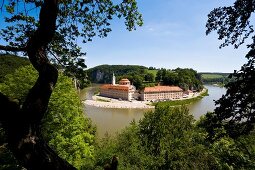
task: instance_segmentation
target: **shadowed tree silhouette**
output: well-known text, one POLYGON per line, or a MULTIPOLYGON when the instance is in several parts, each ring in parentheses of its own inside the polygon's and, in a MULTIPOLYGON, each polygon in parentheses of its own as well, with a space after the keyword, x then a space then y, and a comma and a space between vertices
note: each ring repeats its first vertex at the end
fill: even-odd
POLYGON ((82 1, 76 0, 72 1, 48 0, 35 0, 21 1, 11 0, 2 2, 0 6, 2 12, 4 7, 7 14, 5 18, 6 26, 0 30, 1 39, 9 43, 5 46, 0 44, 0 50, 12 52, 22 52, 27 55, 34 68, 38 71, 39 76, 35 84, 30 90, 22 106, 10 101, 7 97, 0 93, 0 104, 1 110, 0 121, 7 134, 8 146, 15 156, 22 164, 25 168, 30 169, 42 170, 51 169, 75 169, 72 165, 61 159, 45 142, 41 134, 41 122, 47 109, 50 97, 58 78, 58 71, 51 63, 53 57, 61 62, 66 68, 66 70, 71 70, 75 72, 85 67, 84 59, 80 58, 84 55, 77 43, 77 38, 82 37, 84 42, 90 41, 95 36, 106 37, 110 30, 110 20, 115 16, 125 18, 125 23, 128 30, 134 30, 135 26, 142 24, 141 16, 137 10, 136 1, 124 1, 119 4, 114 4, 111 0, 103 1, 92 1, 88 0, 82 1), (40 11, 37 16, 36 11, 40 11))
POLYGON ((223 47, 229 45, 233 45, 237 48, 244 43, 247 38, 251 37, 253 41, 247 46, 250 51, 246 56, 248 62, 242 66, 240 70, 230 74, 231 81, 226 85, 227 91, 219 100, 215 102, 217 106, 214 113, 208 113, 204 122, 203 125, 208 131, 210 140, 215 140, 220 137, 227 134, 229 137, 236 138, 244 134, 249 134, 254 129, 255 117, 255 97, 254 93, 255 87, 255 39, 253 22, 251 22, 255 7, 255 1, 247 0, 236 0, 232 6, 215 8, 208 16, 208 20, 206 26, 207 28, 206 35, 213 31, 217 31, 220 40, 224 40, 220 47, 223 47))

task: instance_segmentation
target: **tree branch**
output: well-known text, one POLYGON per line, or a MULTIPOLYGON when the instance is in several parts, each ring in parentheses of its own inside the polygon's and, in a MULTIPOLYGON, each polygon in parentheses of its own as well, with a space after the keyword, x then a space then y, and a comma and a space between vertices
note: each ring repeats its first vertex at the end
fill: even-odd
POLYGON ((39 72, 43 69, 43 65, 46 63, 50 63, 46 55, 45 51, 48 45, 52 40, 55 33, 56 27, 56 22, 58 10, 58 0, 44 0, 44 2, 41 8, 39 20, 40 25, 33 35, 29 40, 27 46, 27 52, 30 60, 35 69, 39 72))
POLYGON ((0 45, 0 50, 8 51, 17 52, 26 51, 26 47, 18 47, 6 46, 0 45))
MULTIPOLYGON (((58 0, 44 0, 40 13, 39 23, 40 23, 39 27, 29 39, 27 46, 23 50, 27 52, 29 58, 32 64, 39 73, 39 76, 34 86, 30 90, 21 109, 19 107, 10 114, 11 108, 9 105, 11 104, 6 97, 0 93, 0 107, 7 107, 4 103, 8 104, 8 111, 4 111, 5 114, 0 113, 0 122, 6 122, 5 130, 7 134, 8 145, 15 156, 27 169, 32 170, 75 170, 75 168, 67 162, 59 157, 47 144, 41 133, 41 121, 48 107, 48 102, 58 77, 58 70, 52 65, 51 65, 47 57, 46 48, 51 41, 55 33, 58 8, 58 0), (4 116, 1 115, 8 115, 4 116)), ((18 51, 22 50, 19 48, 0 46, 0 50, 18 51)))
POLYGON ((62 63, 54 53, 50 50, 47 51, 58 61, 58 63, 63 67, 61 68, 65 68, 65 65, 63 64, 62 63))

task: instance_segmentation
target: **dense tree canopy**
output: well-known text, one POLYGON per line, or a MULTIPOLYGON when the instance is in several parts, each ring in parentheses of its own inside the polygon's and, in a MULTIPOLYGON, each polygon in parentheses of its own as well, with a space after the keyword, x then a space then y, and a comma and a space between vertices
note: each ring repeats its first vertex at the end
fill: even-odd
POLYGON ((138 25, 142 25, 141 14, 139 14, 135 0, 128 1, 124 0, 117 3, 110 0, 89 1, 82 1, 76 0, 72 1, 46 0, 30 0, 22 1, 10 0, 10 1, 0 1, 1 14, 1 19, 5 21, 0 30, 1 42, 5 42, 0 48, 1 51, 20 52, 28 56, 31 63, 38 72, 38 78, 26 97, 24 102, 21 106, 16 103, 11 101, 7 96, 0 92, 0 108, 5 111, 0 116, 0 120, 7 134, 8 145, 15 156, 27 169, 76 169, 62 159, 48 146, 41 133, 41 122, 47 112, 49 100, 58 78, 58 69, 51 63, 57 60, 66 67, 66 71, 83 70, 85 66, 83 57, 84 53, 76 43, 81 40, 84 42, 90 41, 95 36, 106 37, 110 31, 110 21, 116 17, 124 18, 125 24, 128 30, 133 30, 138 25))
POLYGON ((211 159, 207 148, 203 144, 203 133, 195 130, 194 121, 193 117, 188 112, 187 108, 175 108, 165 105, 156 108, 155 112, 153 111, 146 113, 144 118, 138 123, 133 122, 113 140, 105 138, 104 143, 100 143, 100 150, 96 150, 96 156, 101 156, 96 163, 98 165, 104 165, 100 162, 105 162, 111 154, 118 154, 120 161, 119 169, 187 169, 207 169, 213 159, 211 159))
MULTIPOLYGON (((78 96, 76 92, 72 83, 71 79, 67 77, 60 74, 56 87, 49 102, 48 114, 44 119, 42 124, 43 130, 43 134, 45 138, 52 148, 63 158, 79 169, 88 164, 93 158, 95 134, 95 129, 92 125, 89 119, 84 117, 78 96)), ((14 73, 5 76, 4 83, 0 83, 0 91, 15 100, 18 100, 21 105, 24 101, 29 90, 35 82, 38 75, 35 69, 33 69, 31 65, 17 69, 14 73)), ((7 158, 6 155, 3 159, 7 158)))
POLYGON ((155 75, 152 73, 146 73, 144 77, 144 80, 150 82, 155 82, 155 75))
POLYGON ((145 73, 146 67, 137 65, 101 65, 88 69, 88 78, 94 83, 111 83, 112 81, 112 77, 113 73, 114 73, 116 77, 128 75, 138 75, 142 76, 145 73))
MULTIPOLYGON (((192 115, 189 114, 187 108, 173 108, 167 104, 156 107, 155 111, 148 112, 139 122, 140 123, 133 122, 114 138, 107 137, 101 140, 97 145, 95 152, 95 167, 103 167, 105 163, 110 162, 112 155, 117 155, 119 159, 119 169, 123 170, 146 169, 150 170, 165 169, 178 169, 182 170, 191 169, 214 169, 218 170, 225 169, 254 169, 254 165, 255 161, 254 156, 255 152, 254 141, 255 137, 254 133, 248 135, 244 135, 235 140, 229 137, 222 138, 210 143, 206 140, 207 132, 198 126, 199 122, 195 122, 192 115)), ((203 121, 203 119, 198 121, 203 121)))
POLYGON ((158 71, 156 75, 156 81, 161 82, 165 85, 176 85, 186 90, 190 89, 191 90, 202 90, 203 87, 200 76, 199 75, 196 70, 191 69, 183 68, 185 69, 180 68, 169 70, 163 68, 159 70, 158 71))
POLYGON ((3 54, 1 55, 0 53, 0 83, 2 83, 5 76, 6 75, 12 73, 13 73, 14 70, 22 66, 24 66, 30 64, 29 60, 28 59, 23 57, 23 58, 16 56, 7 54, 3 54))

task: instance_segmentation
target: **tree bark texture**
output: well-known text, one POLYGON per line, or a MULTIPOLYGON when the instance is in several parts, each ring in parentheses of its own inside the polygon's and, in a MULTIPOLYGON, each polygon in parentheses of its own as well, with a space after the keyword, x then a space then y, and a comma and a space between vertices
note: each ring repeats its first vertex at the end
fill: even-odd
POLYGON ((7 97, 0 93, 0 106, 3 110, 0 115, 0 121, 7 134, 8 146, 18 161, 20 161, 23 166, 29 170, 71 170, 75 168, 57 155, 46 143, 43 138, 41 132, 41 122, 47 109, 50 96, 57 81, 58 75, 58 70, 48 61, 46 50, 47 46, 51 41, 54 35, 56 27, 56 22, 58 10, 58 0, 44 0, 44 3, 41 8, 39 22, 40 26, 38 28, 30 38, 25 49, 34 68, 39 72, 39 76, 34 86, 30 90, 24 103, 21 109, 16 103, 10 101, 7 97))

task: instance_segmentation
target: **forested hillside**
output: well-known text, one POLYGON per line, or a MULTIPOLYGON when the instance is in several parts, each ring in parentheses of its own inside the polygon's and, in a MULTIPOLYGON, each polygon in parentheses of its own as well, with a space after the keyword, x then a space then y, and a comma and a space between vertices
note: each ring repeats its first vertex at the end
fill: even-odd
POLYGON ((205 84, 211 84, 215 83, 220 84, 227 84, 225 83, 229 82, 230 79, 228 77, 230 73, 215 73, 205 72, 203 73, 199 73, 201 77, 202 82, 205 84))
POLYGON ((180 87, 185 90, 189 90, 187 89, 194 90, 198 90, 198 91, 202 90, 203 86, 202 81, 201 83, 201 78, 197 72, 197 71, 194 70, 189 68, 178 68, 171 70, 169 70, 162 68, 157 72, 156 77, 156 82, 162 82, 162 84, 167 85, 175 85, 180 87))
POLYGON ((122 78, 128 78, 131 82, 138 89, 142 89, 148 86, 154 86, 159 84, 164 85, 175 85, 180 87, 186 90, 188 89, 201 90, 203 86, 201 81, 200 76, 195 70, 186 68, 178 68, 173 70, 162 68, 158 69, 151 67, 148 68, 144 66, 132 65, 101 65, 87 70, 90 81, 94 83, 111 83, 112 79, 112 74, 114 73, 118 82, 122 78))
MULTIPOLYGON (((93 159, 96 128, 92 124, 91 120, 84 116, 83 109, 72 81, 70 77, 65 76, 61 73, 59 76, 57 84, 49 102, 49 106, 47 112, 47 116, 44 117, 42 125, 42 132, 47 142, 56 153, 77 168, 80 169, 88 164, 93 159)), ((0 83, 0 92, 9 96, 12 100, 16 101, 20 106, 24 103, 26 95, 27 95, 30 89, 38 77, 36 70, 30 65, 19 68, 6 75, 3 80, 3 83, 0 83)), ((0 128, 0 169, 13 170, 19 170, 23 169, 15 159, 7 146, 7 140, 1 127, 0 128)), ((14 58, 13 61, 15 61, 19 58, 14 58)))
POLYGON ((30 62, 27 58, 15 56, 15 55, 4 54, 0 54, 0 83, 4 81, 3 80, 4 76, 11 73, 16 69, 22 66, 24 66, 30 64, 30 62))
POLYGON ((145 73, 145 71, 147 68, 143 66, 133 65, 100 65, 93 68, 89 69, 88 70, 88 74, 89 80, 93 82, 94 83, 111 83, 112 79, 112 75, 114 72, 115 76, 123 76, 123 75, 135 73, 136 75, 137 73, 140 75, 145 73))

